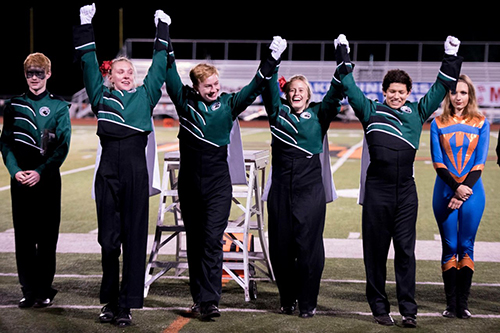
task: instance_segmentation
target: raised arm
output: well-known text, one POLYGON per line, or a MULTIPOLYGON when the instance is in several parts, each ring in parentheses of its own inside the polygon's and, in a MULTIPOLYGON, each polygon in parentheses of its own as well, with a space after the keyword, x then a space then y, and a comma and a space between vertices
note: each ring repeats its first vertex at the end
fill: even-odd
POLYGON ((264 89, 262 93, 262 97, 268 117, 271 120, 277 117, 282 106, 282 101, 280 95, 280 89, 278 83, 278 72, 279 66, 277 66, 271 79, 264 83, 264 89))
POLYGON ((458 56, 457 55, 460 43, 458 39, 452 36, 448 36, 444 44, 445 52, 439 72, 435 83, 431 87, 424 97, 421 98, 418 104, 418 107, 422 123, 426 121, 439 106, 448 92, 449 90, 454 91, 459 77, 463 58, 458 56))
POLYGON ((155 13, 155 24, 157 28, 156 33, 152 63, 145 78, 144 79, 143 84, 146 89, 150 102, 151 111, 155 107, 162 94, 161 89, 166 79, 167 67, 167 52, 170 43, 169 32, 169 26, 171 23, 170 17, 161 10, 157 10, 155 13))
POLYGON ((80 17, 81 25, 74 27, 73 32, 74 51, 75 61, 80 61, 82 66, 84 83, 90 102, 93 107, 96 107, 103 94, 103 89, 102 89, 104 81, 100 71, 95 51, 96 51, 94 32, 91 23, 91 21, 96 11, 95 4, 80 7, 80 17))
POLYGON ((282 53, 286 48, 287 44, 286 40, 276 35, 271 43, 269 56, 262 60, 260 66, 251 82, 240 90, 239 92, 232 94, 231 99, 233 117, 234 119, 250 105, 254 102, 257 97, 261 94, 266 87, 265 82, 268 82, 272 77, 276 67, 280 63, 282 53))
POLYGON ((167 93, 178 111, 184 109, 187 103, 184 85, 183 84, 177 69, 174 52, 170 37, 169 31, 167 31, 167 41, 168 45, 167 54, 167 61, 166 78, 165 80, 167 93))
POLYGON ((341 34, 334 42, 336 50, 336 55, 337 67, 332 84, 338 88, 342 89, 344 95, 348 97, 349 104, 351 105, 356 115, 361 122, 365 122, 369 119, 371 112, 375 110, 375 102, 367 98, 361 90, 356 84, 352 73, 354 68, 354 64, 352 64, 349 55, 349 45, 345 35, 341 34))

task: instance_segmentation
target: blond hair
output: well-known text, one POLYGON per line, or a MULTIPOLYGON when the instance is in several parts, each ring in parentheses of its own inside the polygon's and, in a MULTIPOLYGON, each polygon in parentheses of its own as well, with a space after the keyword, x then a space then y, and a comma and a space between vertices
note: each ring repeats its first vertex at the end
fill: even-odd
POLYGON ((135 87, 136 85, 136 80, 135 82, 136 73, 136 69, 133 63, 130 59, 125 56, 118 56, 118 57, 112 60, 111 63, 111 67, 107 73, 106 72, 104 85, 111 89, 114 89, 114 84, 109 81, 109 76, 111 73, 113 69, 114 64, 118 62, 124 62, 128 63, 131 67, 133 71, 133 79, 134 77, 133 83, 135 87))
POLYGON ((204 63, 200 63, 191 69, 189 75, 192 82, 193 86, 197 86, 200 83, 204 81, 211 76, 215 74, 215 75, 219 76, 219 72, 215 66, 204 63))
MULTIPOLYGON (((476 93, 474 85, 471 79, 467 75, 461 74, 457 82, 464 82, 468 87, 468 92, 469 98, 468 103, 465 107, 462 113, 462 116, 466 122, 470 121, 475 118, 483 115, 478 108, 476 93)), ((450 91, 445 97, 443 104, 443 112, 440 116, 440 118, 443 122, 447 122, 450 118, 454 116, 455 110, 451 102, 450 95, 452 92, 450 91)))
POLYGON ((312 88, 308 80, 304 75, 299 74, 293 76, 287 81, 283 87, 282 91, 285 93, 287 100, 290 102, 288 99, 289 97, 290 87, 292 82, 298 80, 304 82, 307 88, 308 98, 305 107, 306 109, 309 105, 310 101, 312 97, 312 88))
POLYGON ((109 73, 111 73, 112 69, 114 64, 118 62, 126 62, 132 67, 134 76, 135 76, 136 72, 135 66, 134 65, 130 59, 124 56, 119 56, 111 61, 111 68, 109 73))
POLYGON ((33 53, 28 55, 24 62, 24 71, 26 72, 29 68, 34 67, 42 68, 44 69, 46 73, 51 72, 51 62, 49 58, 47 57, 42 53, 33 53))

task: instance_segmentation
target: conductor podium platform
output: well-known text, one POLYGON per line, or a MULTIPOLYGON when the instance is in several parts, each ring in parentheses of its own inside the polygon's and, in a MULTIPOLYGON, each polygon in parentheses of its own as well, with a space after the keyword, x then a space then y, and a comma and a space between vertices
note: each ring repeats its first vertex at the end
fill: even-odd
MULTIPOLYGON (((231 215, 223 239, 225 249, 235 249, 231 251, 224 251, 223 273, 223 279, 233 279, 243 288, 246 302, 257 297, 256 280, 263 280, 274 281, 264 230, 264 206, 262 200, 262 195, 265 184, 265 173, 269 158, 269 151, 254 151, 244 150, 243 154, 246 173, 246 185, 233 185, 231 215), (255 272, 263 273, 263 278, 255 278, 255 272), (256 237, 260 246, 254 246, 253 241, 256 237)), ((146 270, 145 289, 144 296, 147 296, 151 284, 167 272, 173 270, 170 274, 165 275, 166 278, 180 278, 186 275, 188 267, 184 224, 178 198, 177 185, 180 157, 179 151, 165 153, 164 161, 162 185, 155 236, 146 270), (170 242, 175 242, 175 258, 171 261, 160 261, 158 256, 160 249, 170 242)))

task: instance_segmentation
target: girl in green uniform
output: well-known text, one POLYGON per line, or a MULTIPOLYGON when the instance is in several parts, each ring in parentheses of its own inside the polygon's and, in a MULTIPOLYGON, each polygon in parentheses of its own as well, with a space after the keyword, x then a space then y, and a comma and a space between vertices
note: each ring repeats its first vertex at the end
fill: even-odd
POLYGON ((81 25, 74 28, 74 44, 77 58, 81 61, 85 85, 93 111, 98 119, 97 133, 102 147, 101 158, 95 179, 95 192, 98 222, 98 240, 102 250, 103 275, 100 293, 100 301, 105 304, 99 318, 101 322, 110 322, 114 320, 119 326, 127 326, 131 324, 130 308, 142 308, 143 302, 149 203, 149 186, 145 152, 148 134, 152 131, 151 115, 154 108, 161 96, 161 88, 165 80, 167 61, 167 38, 170 19, 161 9, 155 12, 155 22, 157 30, 154 46, 153 62, 141 86, 136 86, 134 79, 135 72, 131 62, 123 57, 114 60, 107 75, 112 87, 106 87, 98 65, 95 50, 95 41, 91 21, 95 13, 95 5, 81 7, 80 12, 81 25), (123 261, 122 280, 120 288, 119 258, 123 246, 123 261))
POLYGON ((281 313, 292 315, 298 303, 301 318, 309 318, 314 316, 316 309, 321 277, 325 259, 322 234, 324 229, 326 206, 325 188, 323 182, 320 154, 323 150, 323 142, 330 123, 340 110, 340 102, 342 97, 332 86, 321 102, 311 103, 312 92, 307 79, 301 75, 293 76, 284 86, 285 99, 281 99, 277 79, 277 70, 263 95, 273 137, 272 146, 272 179, 268 199, 270 257, 280 295, 281 313))

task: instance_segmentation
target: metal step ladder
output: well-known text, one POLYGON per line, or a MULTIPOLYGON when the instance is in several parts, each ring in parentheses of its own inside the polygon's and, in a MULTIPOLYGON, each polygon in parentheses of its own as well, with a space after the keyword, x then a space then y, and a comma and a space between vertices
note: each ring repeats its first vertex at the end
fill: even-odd
MULTIPOLYGON (((264 207, 262 196, 265 184, 266 168, 269 162, 269 151, 259 151, 243 150, 247 181, 247 185, 233 185, 232 206, 232 213, 223 237, 225 242, 232 242, 239 252, 224 252, 223 270, 229 278, 235 280, 244 290, 246 302, 257 297, 256 280, 274 281, 274 276, 270 262, 269 253, 264 231, 264 207), (260 247, 255 246, 254 252, 250 250, 251 235, 259 239, 260 247), (229 234, 243 234, 242 241, 235 237, 229 234), (258 278, 254 276, 257 271, 262 273, 264 277, 258 278)), ((185 233, 177 190, 180 155, 179 151, 165 153, 164 160, 162 187, 155 236, 146 270, 145 289, 144 294, 146 298, 151 284, 170 270, 174 270, 173 274, 165 275, 166 278, 181 278, 188 268, 185 233), (160 250, 170 242, 175 242, 175 258, 170 261, 160 261, 158 257, 160 250), (165 218, 167 213, 172 214, 173 218, 165 218)))

